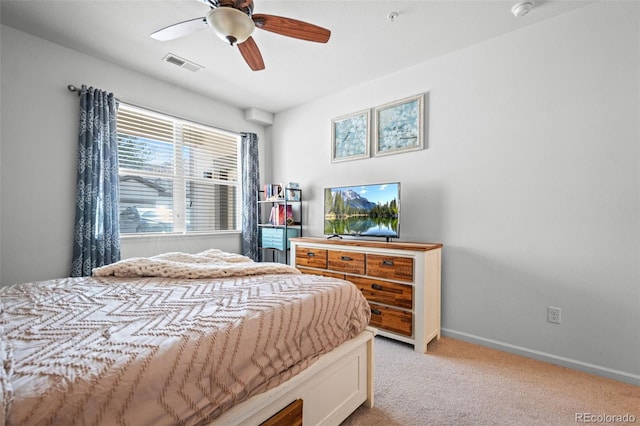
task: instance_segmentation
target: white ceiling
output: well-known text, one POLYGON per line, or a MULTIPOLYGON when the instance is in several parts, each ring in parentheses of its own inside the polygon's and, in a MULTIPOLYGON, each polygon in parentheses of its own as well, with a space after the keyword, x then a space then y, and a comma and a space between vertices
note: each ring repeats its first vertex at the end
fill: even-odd
MULTIPOLYGON (((262 53, 267 69, 255 73, 249 69, 237 49, 224 43, 209 29, 172 41, 160 42, 149 37, 150 33, 177 22, 204 16, 209 8, 199 0, 0 0, 1 23, 81 52, 95 56, 242 108, 254 107, 274 113, 382 76, 567 12, 595 0, 536 0, 536 7, 524 17, 516 18, 509 11, 519 0, 415 0, 411 1, 347 0, 338 1, 322 0, 255 0, 254 13, 279 15, 309 22, 330 29, 332 34, 328 44, 318 44, 285 37, 257 29, 253 36, 262 53), (206 67, 195 73, 162 61, 168 52, 206 67), (399 13, 393 23, 386 18, 391 11, 399 13)), ((79 86, 84 82, 68 82, 79 86)))

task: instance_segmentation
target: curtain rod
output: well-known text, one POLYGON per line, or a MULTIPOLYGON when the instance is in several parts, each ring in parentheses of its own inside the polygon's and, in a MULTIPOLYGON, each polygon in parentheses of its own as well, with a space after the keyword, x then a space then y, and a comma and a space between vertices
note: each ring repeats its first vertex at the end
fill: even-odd
MULTIPOLYGON (((74 85, 70 84, 68 86, 67 84, 67 89, 72 92, 76 92, 78 95, 79 97, 81 90, 81 89, 74 85)), ((143 108, 125 101, 122 101, 118 98, 115 99, 119 102, 120 102, 133 106, 135 106, 139 108, 143 108)))
MULTIPOLYGON (((124 101, 118 98, 116 98, 117 101, 124 104, 137 108, 146 110, 167 116, 169 116, 179 120, 187 121, 204 126, 211 127, 215 128, 224 132, 230 133, 236 135, 243 133, 219 127, 209 124, 201 123, 193 120, 189 120, 175 115, 160 111, 155 110, 147 107, 137 105, 130 102, 124 101)), ((70 84, 67 85, 67 89, 72 92, 76 92, 79 97, 81 89, 74 85, 70 84)))
POLYGON ((80 93, 80 89, 73 85, 69 84, 68 86, 67 84, 67 89, 70 91, 80 93))

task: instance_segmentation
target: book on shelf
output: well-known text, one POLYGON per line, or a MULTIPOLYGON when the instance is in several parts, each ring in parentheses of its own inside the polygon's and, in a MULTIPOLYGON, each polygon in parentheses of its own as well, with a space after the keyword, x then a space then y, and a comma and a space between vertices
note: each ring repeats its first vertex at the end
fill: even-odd
POLYGON ((270 201, 284 199, 284 186, 281 184, 265 184, 263 190, 264 192, 265 200, 270 201))
POLYGON ((295 182, 289 182, 286 186, 281 183, 264 184, 263 190, 265 201, 276 201, 285 199, 291 201, 300 201, 301 196, 300 187, 299 183, 295 182))
POLYGON ((285 205, 280 205, 276 206, 272 206, 269 219, 269 223, 279 226, 287 224, 288 225, 294 225, 293 216, 293 210, 291 205, 286 205, 286 214, 285 211, 285 205))

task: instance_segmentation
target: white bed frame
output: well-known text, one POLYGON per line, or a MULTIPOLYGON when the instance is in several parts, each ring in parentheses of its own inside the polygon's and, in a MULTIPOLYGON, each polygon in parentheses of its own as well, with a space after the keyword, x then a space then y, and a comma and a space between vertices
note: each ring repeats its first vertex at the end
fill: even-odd
POLYGON ((361 334, 321 357, 309 367, 286 382, 275 388, 253 397, 234 407, 213 421, 212 425, 227 425, 231 426, 248 425, 259 425, 297 399, 303 399, 303 426, 318 425, 338 425, 363 403, 370 408, 374 406, 374 388, 373 384, 374 372, 373 346, 376 329, 368 327, 361 334))

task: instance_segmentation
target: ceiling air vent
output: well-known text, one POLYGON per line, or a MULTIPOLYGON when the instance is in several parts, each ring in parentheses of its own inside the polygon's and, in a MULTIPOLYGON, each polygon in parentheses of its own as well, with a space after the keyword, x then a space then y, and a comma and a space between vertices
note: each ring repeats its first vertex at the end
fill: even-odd
POLYGON ((199 65, 195 63, 179 57, 173 54, 169 53, 162 59, 167 62, 178 66, 186 69, 190 71, 195 72, 205 67, 199 65))

